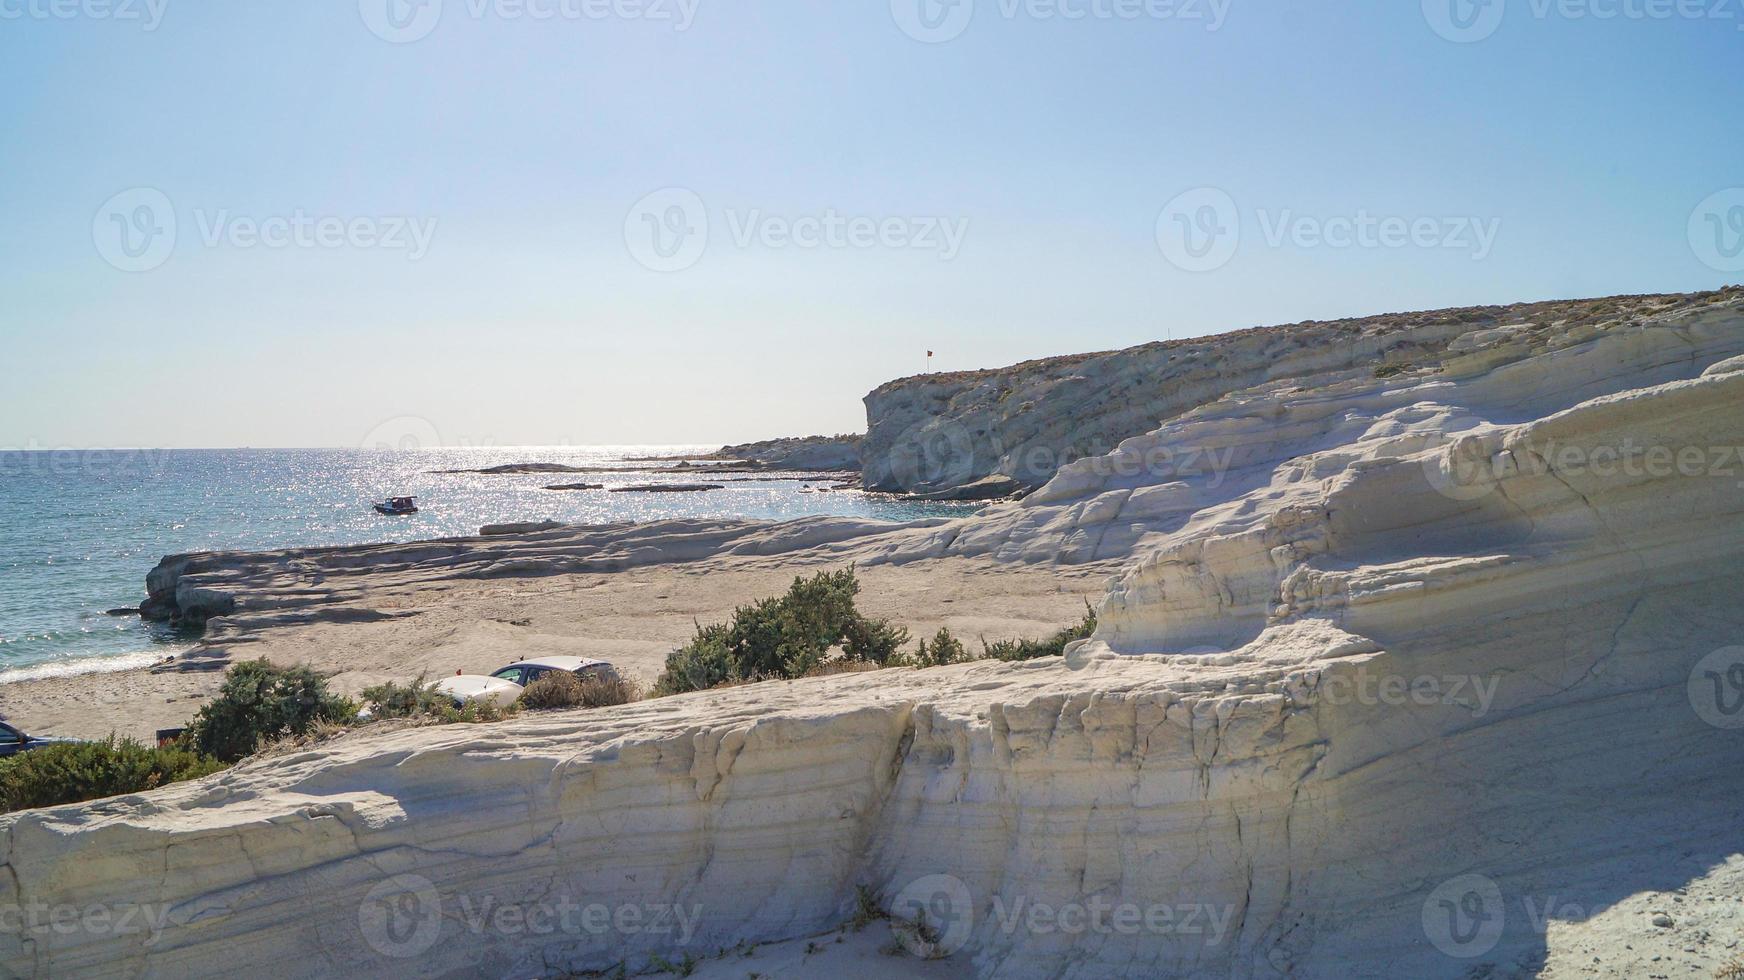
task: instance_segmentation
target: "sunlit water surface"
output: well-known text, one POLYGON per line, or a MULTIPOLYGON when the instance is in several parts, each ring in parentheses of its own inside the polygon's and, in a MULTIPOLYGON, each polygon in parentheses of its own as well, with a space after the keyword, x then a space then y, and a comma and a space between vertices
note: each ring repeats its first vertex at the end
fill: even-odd
POLYGON ((166 554, 206 550, 248 550, 409 540, 474 534, 485 524, 546 520, 595 524, 683 517, 785 519, 824 514, 896 521, 969 513, 963 505, 911 503, 854 492, 802 492, 803 481, 627 472, 567 475, 496 475, 435 473, 447 469, 477 469, 522 461, 597 467, 626 466, 629 458, 704 452, 714 447, 620 446, 605 447, 378 450, 231 450, 0 452, 0 682, 57 674, 137 666, 188 645, 190 639, 132 617, 109 617, 104 610, 136 604, 143 598, 145 574, 166 554), (581 482, 621 485, 665 481, 725 483, 726 488, 692 495, 547 491, 546 484, 581 482), (418 495, 421 513, 397 518, 379 516, 370 503, 395 494, 418 495))

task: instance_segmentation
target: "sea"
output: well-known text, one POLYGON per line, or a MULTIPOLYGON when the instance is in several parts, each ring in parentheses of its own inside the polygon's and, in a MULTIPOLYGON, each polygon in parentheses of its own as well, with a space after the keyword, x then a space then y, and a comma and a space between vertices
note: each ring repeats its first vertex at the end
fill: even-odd
POLYGON ((854 490, 815 492, 830 483, 805 474, 710 475, 635 471, 639 459, 703 454, 718 446, 628 446, 381 449, 305 449, 0 451, 0 682, 143 666, 194 644, 195 638, 133 616, 109 616, 106 610, 137 605, 145 596, 145 575, 164 555, 211 550, 254 550, 414 540, 474 534, 486 524, 549 520, 581 524, 645 522, 671 518, 744 518, 782 520, 822 514, 897 522, 973 512, 969 505, 908 502, 854 490), (545 490, 548 485, 576 481, 614 486, 660 482, 721 482, 725 489, 696 493, 623 493, 545 490), (603 468, 608 472, 514 475, 438 472, 534 462, 603 468), (416 495, 421 509, 416 515, 389 517, 376 514, 371 503, 398 495, 416 495))

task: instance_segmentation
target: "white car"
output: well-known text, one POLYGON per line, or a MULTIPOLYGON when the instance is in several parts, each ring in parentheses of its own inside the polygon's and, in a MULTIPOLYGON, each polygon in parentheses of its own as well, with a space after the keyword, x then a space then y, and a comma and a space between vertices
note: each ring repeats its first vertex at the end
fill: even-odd
POLYGON ((613 665, 606 661, 564 656, 554 656, 520 661, 503 667, 489 675, 458 675, 444 679, 435 685, 437 690, 453 698, 457 708, 469 702, 486 702, 504 709, 518 699, 525 686, 553 671, 566 671, 584 678, 616 679, 618 675, 613 665))

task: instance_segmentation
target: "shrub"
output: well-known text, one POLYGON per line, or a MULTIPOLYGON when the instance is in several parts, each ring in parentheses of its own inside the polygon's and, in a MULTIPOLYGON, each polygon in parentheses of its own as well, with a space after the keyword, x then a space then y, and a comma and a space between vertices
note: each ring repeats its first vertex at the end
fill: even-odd
POLYGON ((457 708, 452 697, 437 690, 434 682, 428 680, 424 674, 415 679, 406 683, 387 682, 364 689, 360 696, 371 706, 372 720, 411 719, 439 724, 492 722, 505 719, 516 713, 516 705, 501 709, 492 703, 470 700, 457 708))
POLYGON ((349 699, 328 692, 325 678, 308 666, 278 667, 263 659, 240 663, 231 668, 216 698, 203 707, 191 723, 186 738, 197 752, 228 762, 240 761, 266 742, 287 736, 303 736, 318 722, 344 722, 356 717, 357 705, 349 699))
POLYGON ((212 774, 226 768, 221 761, 174 746, 158 748, 112 735, 105 741, 56 744, 15 755, 0 762, 0 807, 4 811, 70 804, 148 790, 176 782, 212 774))
POLYGON ((934 637, 930 645, 924 637, 919 643, 916 653, 893 661, 893 665, 926 668, 970 661, 975 658, 971 657, 960 641, 953 636, 947 628, 941 628, 934 637))
POLYGON ((581 679, 581 708, 597 708, 626 704, 641 700, 643 695, 640 685, 635 681, 614 674, 605 676, 592 676, 581 679))
POLYGON ((706 627, 698 626, 695 636, 691 642, 668 656, 663 674, 657 680, 653 692, 656 697, 698 690, 705 690, 737 679, 727 643, 729 627, 717 624, 706 627))
POLYGON ((905 628, 893 624, 886 620, 872 620, 856 615, 846 626, 842 645, 844 656, 850 660, 886 664, 899 655, 899 649, 908 642, 910 635, 905 628))
POLYGON ((534 710, 545 710, 580 707, 582 703, 582 680, 574 674, 564 670, 555 670, 547 673, 530 684, 522 692, 518 700, 522 706, 534 710))
POLYGON ((391 681, 363 689, 361 697, 371 710, 372 717, 379 720, 412 717, 442 713, 443 709, 452 709, 452 699, 436 690, 434 682, 427 679, 426 675, 420 674, 416 679, 404 684, 391 681))
POLYGON ((547 710, 567 708, 583 708, 590 709, 624 704, 640 700, 641 693, 636 683, 613 674, 595 674, 584 677, 565 671, 552 671, 527 686, 520 696, 520 705, 533 710, 547 710))
POLYGON ((989 644, 983 639, 984 653, 986 657, 1003 661, 1018 661, 1034 659, 1041 657, 1062 655, 1066 646, 1072 642, 1087 638, 1095 632, 1097 621, 1095 610, 1086 601, 1086 611, 1083 619, 1079 624, 1065 628, 1042 640, 1005 640, 989 644))
POLYGON ((669 655, 665 670, 653 689, 657 696, 707 689, 726 683, 805 676, 828 661, 831 649, 839 646, 845 659, 884 663, 907 641, 907 631, 883 621, 866 619, 854 606, 859 587, 853 568, 795 579, 787 594, 737 609, 730 624, 699 625, 692 641, 669 655))

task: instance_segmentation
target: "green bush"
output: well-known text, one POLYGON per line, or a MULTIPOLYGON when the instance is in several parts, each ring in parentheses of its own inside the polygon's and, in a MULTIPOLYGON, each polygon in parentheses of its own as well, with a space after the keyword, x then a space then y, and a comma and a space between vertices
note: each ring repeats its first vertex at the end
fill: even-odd
POLYGON ((189 726, 187 737, 194 750, 227 762, 239 761, 269 741, 289 736, 304 736, 316 723, 342 723, 354 719, 358 709, 354 701, 328 692, 325 678, 308 666, 278 667, 262 659, 240 663, 230 669, 216 699, 204 706, 189 726))
POLYGON ((452 710, 452 698, 435 690, 435 683, 422 674, 410 682, 402 684, 391 681, 363 689, 360 696, 370 708, 372 717, 377 720, 414 717, 423 715, 442 714, 445 709, 452 710))
POLYGON ((516 705, 501 709, 492 703, 472 699, 457 708, 452 697, 437 690, 433 681, 429 681, 424 674, 407 683, 387 682, 364 689, 360 695, 370 708, 372 721, 396 719, 413 719, 440 724, 495 722, 516 714, 516 705))
POLYGON ((885 663, 907 640, 907 631, 883 621, 867 620, 854 606, 859 587, 853 568, 795 579, 787 594, 737 609, 730 624, 699 625, 693 641, 668 656, 666 669, 654 687, 655 696, 707 689, 723 683, 801 677, 823 665, 837 646, 845 659, 885 663))
POLYGON ((730 628, 719 623, 705 627, 699 625, 692 641, 668 656, 664 671, 655 684, 654 693, 656 697, 698 690, 705 690, 736 679, 732 657, 727 644, 730 628))
POLYGON ((969 661, 973 659, 959 640, 953 636, 947 628, 941 628, 930 643, 924 638, 919 642, 917 652, 912 655, 892 659, 893 666, 909 666, 922 668, 941 666, 969 661))
POLYGON ((1082 621, 1078 624, 1065 628, 1042 640, 1005 640, 989 644, 983 639, 984 653, 986 657, 1003 661, 1018 661, 1034 659, 1041 657, 1062 655, 1066 646, 1072 642, 1087 638, 1094 633, 1097 623, 1096 611, 1086 601, 1086 611, 1082 621))
POLYGON ((105 741, 56 744, 18 754, 0 761, 0 807, 5 812, 30 808, 64 805, 143 791, 176 782, 212 774, 226 768, 223 762, 176 747, 153 748, 132 739, 118 739, 113 734, 105 741))
POLYGON ((844 655, 847 660, 886 664, 898 657, 900 648, 908 642, 910 635, 905 628, 893 624, 886 620, 873 620, 860 616, 856 616, 846 624, 842 645, 844 655))

